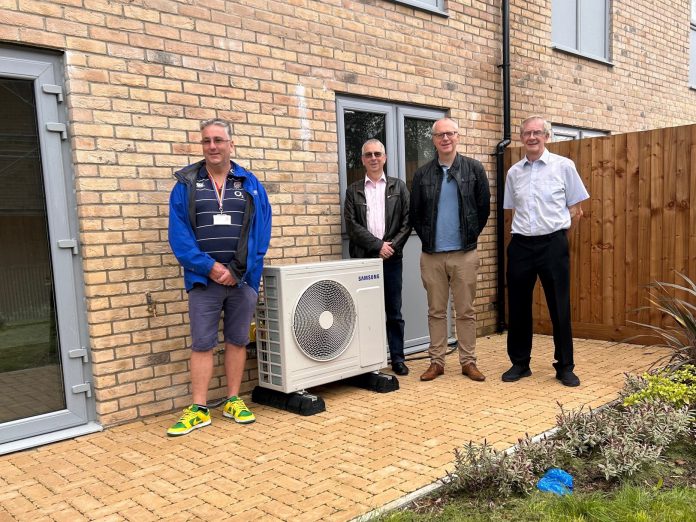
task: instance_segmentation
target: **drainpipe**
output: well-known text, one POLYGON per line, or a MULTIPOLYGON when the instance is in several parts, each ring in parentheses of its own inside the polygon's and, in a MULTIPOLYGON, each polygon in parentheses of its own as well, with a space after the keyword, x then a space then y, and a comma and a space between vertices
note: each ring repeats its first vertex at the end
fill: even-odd
POLYGON ((509 0, 502 0, 502 50, 503 62, 501 66, 503 81, 503 139, 497 144, 495 152, 496 160, 496 229, 498 280, 497 285, 497 332, 500 333, 506 329, 505 304, 505 283, 504 216, 503 202, 504 194, 504 155, 505 149, 511 142, 511 126, 510 121, 511 117, 510 100, 510 34, 509 11, 509 0))

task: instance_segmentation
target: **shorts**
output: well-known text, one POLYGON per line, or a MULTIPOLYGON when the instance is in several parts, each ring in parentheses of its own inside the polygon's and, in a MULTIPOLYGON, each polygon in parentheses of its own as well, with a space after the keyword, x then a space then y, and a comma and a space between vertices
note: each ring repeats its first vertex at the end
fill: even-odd
POLYGON ((209 280, 207 287, 196 285, 189 293, 189 313, 192 342, 192 350, 201 352, 210 351, 218 345, 218 331, 221 312, 224 312, 223 321, 224 342, 240 346, 246 346, 249 342, 249 328, 255 309, 258 298, 256 291, 248 285, 232 286, 221 285, 209 280))

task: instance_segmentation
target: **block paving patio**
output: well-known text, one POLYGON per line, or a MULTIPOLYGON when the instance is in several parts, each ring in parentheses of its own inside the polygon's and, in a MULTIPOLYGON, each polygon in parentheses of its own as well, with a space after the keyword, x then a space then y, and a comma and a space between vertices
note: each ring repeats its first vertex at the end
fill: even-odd
POLYGON ((508 368, 504 334, 479 338, 477 350, 479 368, 489 377, 484 383, 476 383, 462 376, 455 354, 448 355, 445 375, 431 382, 419 382, 419 376, 428 366, 426 358, 410 362, 411 375, 399 378, 400 390, 382 395, 336 382, 311 390, 325 398, 327 411, 307 418, 251 403, 258 422, 244 427, 222 417, 220 409, 214 410, 212 425, 180 438, 166 438, 165 431, 179 413, 157 416, 90 435, 0 457, 0 521, 146 521, 153 520, 316 521, 346 521, 369 513, 436 482, 452 469, 453 450, 469 441, 487 441, 502 450, 511 446, 526 433, 536 435, 553 428, 560 403, 565 408, 596 407, 614 400, 624 380, 624 372, 639 373, 656 361, 661 353, 654 348, 576 339, 576 367, 583 384, 577 388, 564 388, 555 378, 551 365, 553 350, 551 337, 535 336, 531 376, 516 383, 501 383, 500 374, 508 368))

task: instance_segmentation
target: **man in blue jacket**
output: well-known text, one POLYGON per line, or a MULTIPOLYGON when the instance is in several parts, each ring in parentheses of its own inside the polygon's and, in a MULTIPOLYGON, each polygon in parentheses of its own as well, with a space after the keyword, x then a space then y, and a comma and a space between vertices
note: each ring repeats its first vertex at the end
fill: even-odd
POLYGON ((192 405, 186 408, 178 421, 166 431, 169 436, 179 436, 210 424, 210 413, 206 407, 208 386, 213 374, 213 350, 218 344, 218 327, 220 315, 224 310, 223 330, 225 346, 224 358, 228 398, 223 407, 223 415, 243 424, 254 423, 255 417, 239 396, 239 392, 246 360, 246 346, 249 341, 249 327, 256 305, 264 257, 271 237, 271 209, 265 189, 254 175, 230 160, 234 149, 230 125, 227 121, 215 118, 201 122, 201 142, 204 159, 175 172, 176 182, 170 197, 169 242, 174 254, 183 267, 185 287, 188 293, 192 349, 190 361, 192 405))

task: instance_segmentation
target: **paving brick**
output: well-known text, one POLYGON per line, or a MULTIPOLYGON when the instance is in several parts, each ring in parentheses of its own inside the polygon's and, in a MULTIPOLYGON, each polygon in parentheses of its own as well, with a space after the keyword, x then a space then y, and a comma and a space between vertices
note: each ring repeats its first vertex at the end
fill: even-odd
MULTIPOLYGON (((612 401, 623 382, 623 371, 642 371, 658 357, 634 347, 619 344, 609 353, 600 342, 576 340, 578 371, 584 385, 566 390, 555 380, 552 369, 538 369, 531 378, 515 383, 501 383, 497 377, 508 367, 504 335, 479 340, 481 366, 490 375, 486 383, 472 383, 453 370, 431 383, 421 383, 417 377, 427 366, 427 360, 411 362, 412 374, 400 379, 400 391, 379 395, 339 383, 325 385, 318 390, 327 402, 328 411, 311 417, 301 417, 255 404, 258 423, 242 427, 223 419, 219 409, 213 410, 213 425, 184 437, 168 440, 163 433, 173 418, 168 414, 114 427, 96 434, 0 458, 4 471, 0 484, 0 493, 4 512, 14 520, 59 519, 68 519, 70 514, 101 520, 143 519, 194 520, 204 511, 214 519, 255 520, 346 520, 380 506, 439 479, 453 467, 453 450, 471 440, 478 442, 485 440, 503 450, 528 433, 532 436, 553 427, 560 399, 566 408, 612 401), (412 414, 415 395, 424 409, 438 412, 427 422, 412 414)), ((535 360, 550 361, 554 350, 548 337, 535 337, 535 360)), ((448 370, 457 368, 455 361, 448 361, 448 370)))

